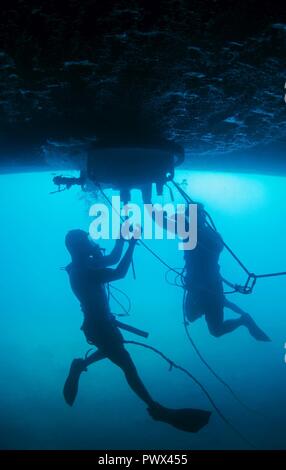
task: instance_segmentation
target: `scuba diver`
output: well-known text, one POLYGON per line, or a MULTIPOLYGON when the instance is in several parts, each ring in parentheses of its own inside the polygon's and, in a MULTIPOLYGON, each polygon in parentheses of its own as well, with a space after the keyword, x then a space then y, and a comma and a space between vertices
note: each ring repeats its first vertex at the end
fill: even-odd
POLYGON ((124 346, 124 339, 117 326, 114 316, 110 310, 106 284, 124 278, 132 261, 133 252, 136 244, 135 235, 129 242, 126 252, 122 258, 124 238, 118 239, 112 252, 108 255, 104 256, 99 246, 91 241, 87 232, 80 230, 71 230, 66 236, 65 243, 73 261, 66 268, 70 281, 72 291, 80 302, 84 318, 83 324, 81 328, 89 344, 96 346, 97 350, 85 359, 74 359, 71 364, 70 370, 64 386, 63 394, 66 402, 72 407, 76 397, 81 374, 93 363, 106 358, 110 360, 122 370, 130 387, 147 406, 148 412, 154 420, 165 422, 179 429, 190 432, 197 432, 209 422, 210 412, 197 409, 172 409, 164 407, 153 400, 140 378, 133 362, 128 352, 124 346), (108 267, 119 262, 118 266, 113 270, 108 267))
POLYGON ((204 315, 211 335, 218 337, 229 333, 242 326, 246 327, 251 335, 258 341, 270 341, 270 339, 257 325, 248 313, 245 312, 235 304, 231 302, 225 297, 223 289, 223 282, 232 285, 228 281, 224 280, 220 273, 219 257, 224 247, 223 241, 219 233, 214 230, 207 222, 205 212, 202 205, 198 203, 197 220, 197 245, 195 249, 191 250, 185 250, 184 255, 185 263, 184 284, 185 290, 184 307, 184 311, 186 319, 193 322, 204 315), (239 318, 234 319, 224 320, 224 308, 230 309, 239 315, 239 318))

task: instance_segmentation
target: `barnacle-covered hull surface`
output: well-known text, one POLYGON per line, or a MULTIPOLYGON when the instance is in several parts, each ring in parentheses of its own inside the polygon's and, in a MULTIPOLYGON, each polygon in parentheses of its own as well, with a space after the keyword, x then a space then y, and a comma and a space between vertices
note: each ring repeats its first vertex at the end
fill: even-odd
POLYGON ((286 15, 283 4, 263 1, 241 2, 169 0, 155 1, 128 0, 82 1, 30 1, 11 0, 2 3, 0 15, 0 133, 1 171, 18 171, 22 169, 44 169, 49 161, 53 161, 53 168, 61 168, 63 157, 74 167, 88 143, 97 139, 130 140, 166 139, 177 142, 186 149, 186 166, 193 167, 223 169, 236 169, 277 172, 285 169, 285 111, 284 100, 286 28, 286 15))

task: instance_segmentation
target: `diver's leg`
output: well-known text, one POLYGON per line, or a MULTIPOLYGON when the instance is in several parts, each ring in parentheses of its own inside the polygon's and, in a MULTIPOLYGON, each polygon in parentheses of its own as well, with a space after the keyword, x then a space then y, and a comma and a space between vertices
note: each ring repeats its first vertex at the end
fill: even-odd
POLYGON ((242 316, 243 316, 244 324, 248 329, 250 333, 253 337, 259 341, 263 341, 266 342, 271 341, 269 337, 261 330, 249 314, 243 310, 238 306, 227 299, 224 299, 224 306, 228 308, 242 316))
POLYGON ((76 398, 78 392, 79 380, 82 372, 87 371, 87 367, 93 363, 106 358, 106 355, 99 350, 97 350, 85 359, 78 358, 73 360, 71 364, 69 373, 64 385, 63 393, 66 403, 72 406, 76 398))
POLYGON ((209 307, 205 315, 206 321, 210 332, 212 336, 218 337, 227 334, 244 325, 244 318, 242 315, 240 318, 232 320, 224 320, 223 304, 220 302, 213 305, 209 307))
POLYGON ((230 301, 226 298, 224 298, 224 307, 227 308, 240 315, 245 315, 248 313, 243 310, 237 305, 234 303, 230 301))
POLYGON ((198 409, 171 409, 163 406, 153 400, 141 380, 138 374, 135 366, 128 352, 122 346, 118 352, 113 351, 110 359, 123 370, 127 381, 132 390, 148 405, 148 411, 151 417, 155 420, 164 422, 174 427, 187 432, 197 432, 208 423, 210 416, 210 412, 198 409))
POLYGON ((189 432, 197 432, 208 423, 210 416, 210 412, 197 409, 182 409, 176 410, 167 408, 154 401, 144 385, 128 352, 124 346, 124 340, 118 328, 110 325, 105 331, 101 337, 102 344, 102 348, 106 353, 107 357, 123 371, 130 387, 135 393, 148 407, 148 412, 154 420, 165 422, 179 429, 189 432))
POLYGON ((101 351, 99 350, 97 350, 91 354, 85 359, 83 360, 84 362, 85 369, 90 365, 101 360, 106 358, 106 355, 101 351))
POLYGON ((217 305, 209 309, 206 315, 206 319, 210 333, 214 336, 217 337, 227 334, 233 331, 242 326, 246 327, 251 335, 257 340, 266 342, 271 341, 269 337, 259 328, 249 314, 243 312, 238 319, 223 320, 223 305, 217 305))
POLYGON ((226 320, 220 324, 217 324, 212 321, 213 320, 209 321, 207 320, 208 327, 211 334, 216 337, 219 337, 229 333, 244 325, 245 327, 245 324, 242 318, 242 317, 238 319, 228 320, 226 320))
POLYGON ((108 356, 111 361, 119 367, 121 368, 125 375, 127 381, 131 389, 136 393, 138 397, 142 400, 149 406, 154 406, 155 403, 148 392, 139 376, 136 368, 132 359, 129 354, 123 346, 114 351, 108 356))

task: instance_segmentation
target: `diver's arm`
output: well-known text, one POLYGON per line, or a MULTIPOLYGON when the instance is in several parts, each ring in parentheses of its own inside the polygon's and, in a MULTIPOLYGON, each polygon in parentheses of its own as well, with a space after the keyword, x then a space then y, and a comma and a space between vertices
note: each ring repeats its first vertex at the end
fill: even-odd
POLYGON ((134 250, 137 240, 132 238, 129 243, 128 249, 122 259, 118 265, 115 269, 106 268, 102 269, 99 269, 92 271, 92 276, 95 282, 100 283, 107 283, 124 278, 128 270, 131 263, 134 250))
POLYGON ((105 267, 113 265, 119 262, 120 259, 122 254, 124 242, 124 240, 121 236, 120 238, 116 240, 115 245, 113 249, 109 255, 104 256, 104 257, 102 261, 102 267, 105 267))

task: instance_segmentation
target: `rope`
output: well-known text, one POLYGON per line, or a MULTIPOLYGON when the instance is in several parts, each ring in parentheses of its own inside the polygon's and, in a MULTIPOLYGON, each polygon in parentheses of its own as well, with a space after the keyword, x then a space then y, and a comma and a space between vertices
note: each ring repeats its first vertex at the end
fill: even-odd
POLYGON ((110 283, 110 287, 114 290, 118 292, 124 296, 128 303, 128 307, 125 309, 128 310, 129 313, 131 309, 131 300, 129 296, 123 291, 120 289, 116 287, 111 284, 110 283))
POLYGON ((115 316, 130 316, 131 304, 130 298, 124 292, 108 283, 107 286, 107 293, 108 303, 110 302, 110 298, 114 298, 113 299, 121 308, 125 313, 123 314, 118 314, 115 316), (119 292, 124 295, 127 299, 128 303, 128 307, 127 308, 116 298, 114 294, 112 294, 110 290, 111 288, 119 292))
MULTIPOLYGON (((249 277, 250 273, 250 272, 242 262, 233 251, 226 243, 223 239, 222 242, 224 246, 231 255, 237 262, 240 266, 245 272, 249 277)), ((211 227, 213 231, 217 231, 211 227)))
POLYGON ((280 272, 265 274, 255 275, 255 276, 257 279, 262 278, 271 277, 282 276, 286 275, 286 271, 284 272, 280 272))
POLYGON ((168 276, 171 271, 168 269, 165 274, 165 280, 168 284, 172 286, 184 288, 184 287, 183 283, 179 284, 178 280, 179 278, 182 282, 183 276, 184 268, 173 268, 175 269, 179 269, 183 272, 177 274, 175 278, 174 282, 171 282, 168 277, 168 276))
POLYGON ((196 385, 200 388, 224 423, 233 430, 233 432, 237 434, 240 438, 252 448, 256 448, 225 416, 218 406, 216 404, 214 400, 208 391, 200 381, 186 369, 179 365, 169 358, 159 350, 149 345, 140 342, 134 341, 124 341, 125 344, 131 344, 143 347, 152 351, 166 361, 169 365, 171 370, 175 368, 186 374, 190 379, 194 381, 196 385))
POLYGON ((125 314, 118 314, 115 316, 129 316, 129 312, 121 302, 110 292, 110 297, 120 306, 124 313, 125 314))

